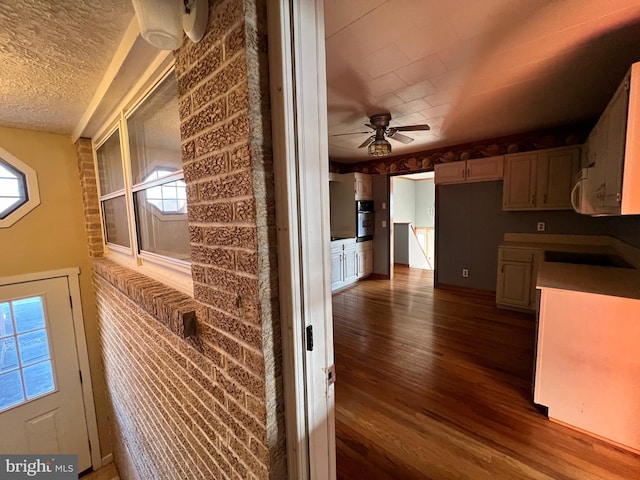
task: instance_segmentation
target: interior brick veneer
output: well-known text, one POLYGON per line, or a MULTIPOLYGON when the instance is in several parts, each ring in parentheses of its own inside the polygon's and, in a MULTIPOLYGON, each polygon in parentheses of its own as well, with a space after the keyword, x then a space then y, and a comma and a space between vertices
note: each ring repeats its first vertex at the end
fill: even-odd
POLYGON ((101 226, 99 201, 91 140, 82 138, 75 143, 84 209, 85 224, 88 240, 89 253, 90 257, 99 257, 103 255, 103 240, 101 226))
MULTIPOLYGON (((195 479, 226 478, 241 479, 286 478, 286 463, 280 327, 278 308, 276 239, 266 40, 266 10, 264 0, 210 0, 210 23, 205 38, 197 44, 187 41, 175 54, 181 124, 183 166, 187 188, 194 298, 190 298, 154 280, 108 260, 95 258, 94 272, 102 350, 110 405, 115 460, 125 479, 195 479), (199 321, 196 339, 182 339, 181 314, 194 307, 199 321)), ((94 182, 83 182, 87 229, 100 228, 99 216, 93 217, 98 200, 94 182)), ((77 145, 80 170, 89 176, 89 142, 81 140, 77 145)), ((101 256, 97 246, 92 256, 101 256)))

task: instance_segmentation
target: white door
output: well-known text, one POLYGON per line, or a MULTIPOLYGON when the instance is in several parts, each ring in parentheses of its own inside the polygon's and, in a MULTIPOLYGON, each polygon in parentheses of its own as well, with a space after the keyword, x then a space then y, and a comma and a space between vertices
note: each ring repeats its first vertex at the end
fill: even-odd
POLYGON ((91 467, 91 462, 73 320, 67 277, 57 278, 0 286, 0 451, 4 454, 77 454, 79 472, 91 467))

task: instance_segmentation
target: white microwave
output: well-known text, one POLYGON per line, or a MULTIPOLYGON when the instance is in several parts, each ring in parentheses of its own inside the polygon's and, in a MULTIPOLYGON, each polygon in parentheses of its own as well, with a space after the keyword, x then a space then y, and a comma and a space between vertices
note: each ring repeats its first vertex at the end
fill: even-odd
POLYGON ((596 172, 594 167, 590 167, 581 169, 576 176, 575 183, 571 193, 571 201, 573 208, 577 213, 589 215, 599 215, 597 208, 598 203, 597 194, 597 189, 596 172))

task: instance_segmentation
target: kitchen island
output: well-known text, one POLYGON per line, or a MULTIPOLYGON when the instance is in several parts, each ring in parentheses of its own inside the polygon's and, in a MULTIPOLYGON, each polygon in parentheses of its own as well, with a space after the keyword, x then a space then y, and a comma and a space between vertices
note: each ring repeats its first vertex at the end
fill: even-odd
MULTIPOLYGON (((640 269, 541 261, 538 268, 536 286, 540 291, 539 315, 534 397, 535 403, 548 407, 549 419, 589 433, 636 453, 640 452, 640 324, 640 269)), ((600 245, 594 250, 620 253, 635 267, 639 267, 637 251, 613 243, 607 246, 600 245)), ((595 251, 581 246, 578 250, 595 251)))

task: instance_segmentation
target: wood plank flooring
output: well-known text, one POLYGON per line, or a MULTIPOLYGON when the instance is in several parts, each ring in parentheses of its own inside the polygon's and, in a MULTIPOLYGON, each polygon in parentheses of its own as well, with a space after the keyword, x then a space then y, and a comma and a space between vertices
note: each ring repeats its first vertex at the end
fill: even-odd
POLYGON ((496 309, 493 297, 482 293, 460 293, 432 288, 432 271, 396 267, 394 280, 367 279, 334 295, 333 299, 336 370, 336 431, 338 479, 484 479, 625 480, 640 479, 640 457, 568 428, 551 422, 532 405, 530 388, 532 373, 534 336, 534 316, 496 309))

